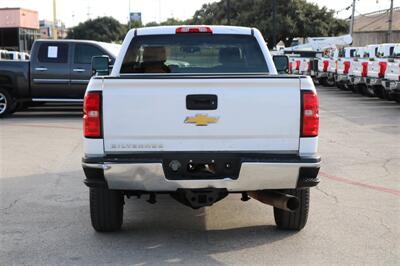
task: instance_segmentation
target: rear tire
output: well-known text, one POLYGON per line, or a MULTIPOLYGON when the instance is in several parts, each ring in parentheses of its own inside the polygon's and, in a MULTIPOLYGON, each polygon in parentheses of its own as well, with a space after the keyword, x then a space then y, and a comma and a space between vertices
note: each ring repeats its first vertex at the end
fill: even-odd
POLYGON ((304 189, 296 189, 280 190, 280 192, 292 195, 298 198, 300 205, 297 211, 291 212, 280 209, 274 207, 274 215, 276 224, 279 229, 286 230, 301 230, 306 225, 308 217, 310 196, 310 191, 309 187, 304 189))
POLYGON ((91 222, 94 229, 99 232, 109 232, 116 231, 120 229, 123 221, 123 213, 124 197, 122 192, 103 188, 90 188, 90 206, 91 222))
POLYGON ((11 95, 6 89, 0 88, 0 118, 2 118, 14 112, 16 108, 16 103, 12 96, 11 95))

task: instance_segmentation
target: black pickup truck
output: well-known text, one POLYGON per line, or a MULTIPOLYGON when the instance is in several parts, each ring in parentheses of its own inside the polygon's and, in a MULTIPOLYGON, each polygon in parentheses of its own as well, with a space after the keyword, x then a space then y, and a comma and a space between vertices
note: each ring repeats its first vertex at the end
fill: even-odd
POLYGON ((35 102, 82 102, 87 85, 92 75, 91 60, 93 56, 104 55, 110 56, 111 64, 113 64, 121 45, 83 40, 37 40, 33 45, 31 53, 31 61, 0 61, 0 118, 15 112, 21 104, 28 105, 35 102))

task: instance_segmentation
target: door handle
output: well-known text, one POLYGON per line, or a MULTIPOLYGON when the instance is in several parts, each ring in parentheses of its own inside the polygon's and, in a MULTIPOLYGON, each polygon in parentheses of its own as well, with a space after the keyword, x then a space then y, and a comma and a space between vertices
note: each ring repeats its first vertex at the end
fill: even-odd
POLYGON ((73 69, 73 72, 84 72, 87 70, 80 68, 77 68, 73 69))
POLYGON ((218 106, 218 99, 217 95, 203 94, 197 94, 193 95, 187 95, 186 98, 186 108, 189 110, 216 110, 218 106))
POLYGON ((44 67, 36 67, 35 70, 38 71, 47 71, 48 69, 44 67))

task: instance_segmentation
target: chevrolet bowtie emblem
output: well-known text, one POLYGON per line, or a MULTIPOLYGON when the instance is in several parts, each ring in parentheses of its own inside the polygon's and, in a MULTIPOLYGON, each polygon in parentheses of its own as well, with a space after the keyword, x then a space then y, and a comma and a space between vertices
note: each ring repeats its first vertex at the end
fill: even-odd
POLYGON ((215 123, 217 123, 219 118, 217 117, 210 117, 206 114, 197 114, 196 116, 192 117, 186 117, 185 121, 184 121, 185 123, 196 124, 196 126, 208 126, 208 124, 215 123))

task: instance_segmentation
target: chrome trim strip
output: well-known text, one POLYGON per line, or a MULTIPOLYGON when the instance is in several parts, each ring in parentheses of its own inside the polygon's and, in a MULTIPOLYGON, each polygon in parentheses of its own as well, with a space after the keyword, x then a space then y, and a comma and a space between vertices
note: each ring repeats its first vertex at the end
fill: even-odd
POLYGON ((83 101, 83 99, 62 99, 46 98, 32 98, 32 101, 35 102, 75 102, 82 103, 83 101))
POLYGON ((62 84, 66 83, 66 84, 70 82, 70 80, 68 79, 33 79, 33 82, 37 83, 46 84, 62 84))
POLYGON ((89 80, 82 80, 72 79, 71 82, 73 84, 83 84, 87 85, 89 82, 89 80))
POLYGON ((44 67, 36 67, 35 70, 38 71, 47 71, 48 69, 44 67))

